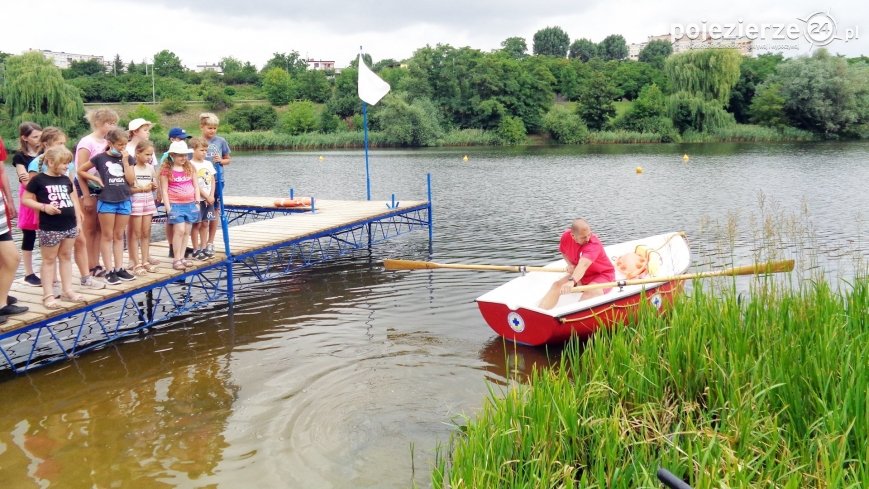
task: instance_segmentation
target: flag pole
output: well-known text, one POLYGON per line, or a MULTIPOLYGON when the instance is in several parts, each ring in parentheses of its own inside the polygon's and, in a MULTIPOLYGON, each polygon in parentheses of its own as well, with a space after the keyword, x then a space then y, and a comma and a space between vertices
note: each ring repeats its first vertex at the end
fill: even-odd
POLYGON ((367 200, 371 201, 371 188, 369 170, 368 141, 368 130, 367 107, 367 103, 363 100, 362 104, 364 135, 364 146, 365 164, 366 186, 367 200))
MULTIPOLYGON (((365 164, 366 186, 366 190, 367 200, 371 201, 371 190, 369 168, 368 143, 368 131, 367 108, 367 104, 363 99, 362 104, 363 121, 364 141, 364 152, 365 164)), ((361 44, 359 49, 358 64, 364 63, 363 56, 363 49, 361 44)), ((361 70, 361 66, 357 66, 357 70, 361 70)))

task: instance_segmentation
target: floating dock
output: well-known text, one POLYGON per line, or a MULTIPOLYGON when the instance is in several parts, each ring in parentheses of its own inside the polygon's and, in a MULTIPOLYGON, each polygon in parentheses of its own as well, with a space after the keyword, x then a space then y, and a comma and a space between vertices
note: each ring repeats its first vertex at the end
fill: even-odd
MULTIPOLYGON (((241 286, 291 274, 303 268, 340 257, 410 231, 428 229, 430 240, 432 235, 431 189, 429 177, 427 201, 388 201, 312 200, 310 207, 276 208, 274 198, 226 196, 215 246, 224 249, 210 260, 194 262, 194 267, 183 271, 173 271, 167 241, 151 242, 151 256, 160 260, 159 271, 100 290, 76 290, 86 298, 84 302, 60 302, 62 309, 48 310, 42 304, 42 288, 15 283, 10 293, 30 310, 26 313, 10 317, 0 328, 0 369, 18 373, 66 359, 143 330, 164 324, 174 317, 204 306, 227 305, 233 302, 234 290, 241 286)), ((80 278, 74 265, 74 285, 80 278)))

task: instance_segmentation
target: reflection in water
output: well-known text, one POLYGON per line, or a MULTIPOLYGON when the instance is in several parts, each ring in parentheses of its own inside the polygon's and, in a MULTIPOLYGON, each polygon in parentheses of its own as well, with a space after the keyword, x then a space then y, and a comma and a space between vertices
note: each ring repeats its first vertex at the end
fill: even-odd
MULTIPOLYGON (((155 359, 139 347, 137 354, 121 354, 118 349, 110 348, 90 358, 71 363, 53 375, 30 379, 30 384, 19 383, 11 394, 31 402, 12 404, 13 410, 4 412, 0 426, 0 441, 6 447, 0 455, 7 483, 2 487, 59 487, 120 487, 118 483, 135 482, 138 487, 175 487, 196 482, 199 487, 213 477, 227 444, 223 433, 239 388, 231 380, 227 355, 193 355, 188 362, 163 365, 171 368, 159 371, 149 367, 155 359)), ((144 342, 161 350, 176 347, 170 337, 157 335, 144 342)))
POLYGON ((499 337, 494 337, 485 343, 480 352, 480 357, 485 363, 483 369, 492 375, 487 376, 490 381, 503 385, 508 385, 505 379, 511 380, 523 383, 527 382, 533 371, 549 367, 559 362, 564 345, 546 345, 539 347, 534 347, 509 343, 499 337))
MULTIPOLYGON (((0 382, 0 488, 132 487, 391 488, 427 485, 436 445, 446 442, 458 422, 476 413, 494 382, 499 390, 560 358, 560 350, 507 346, 483 322, 473 299, 514 277, 510 274, 438 271, 384 272, 378 261, 386 257, 483 264, 541 264, 557 258, 557 236, 574 216, 587 217, 606 244, 677 230, 686 230, 698 270, 755 259, 797 258, 799 271, 787 280, 809 279, 818 272, 833 280, 849 277, 869 260, 862 210, 869 205, 863 186, 869 177, 867 144, 816 144, 812 145, 645 145, 373 152, 371 169, 374 198, 411 199, 424 195, 424 173, 433 173, 435 230, 434 254, 430 256, 424 231, 377 245, 370 254, 344 259, 240 292, 234 314, 219 306, 175 321, 172 327, 86 354, 77 360, 0 382), (594 185, 569 186, 580 176, 594 185), (640 163, 647 170, 640 176, 633 171, 640 163), (686 151, 692 158, 687 165, 680 160, 686 151)), ((364 169, 356 152, 333 152, 321 163, 315 154, 240 155, 227 172, 230 195, 285 195, 288 187, 323 198, 361 198, 365 196, 364 169)))

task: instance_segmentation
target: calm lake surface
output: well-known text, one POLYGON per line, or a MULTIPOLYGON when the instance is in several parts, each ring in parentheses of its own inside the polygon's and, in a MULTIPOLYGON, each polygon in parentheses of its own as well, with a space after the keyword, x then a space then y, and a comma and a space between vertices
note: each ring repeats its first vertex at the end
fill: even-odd
MULTIPOLYGON (((433 176, 435 234, 431 256, 425 231, 409 234, 349 258, 310 269, 289 278, 242 290, 234 313, 223 308, 201 311, 162 330, 27 375, 0 379, 0 488, 199 488, 397 488, 428 485, 436 445, 447 443, 456 426, 480 409, 489 390, 508 385, 508 368, 524 371, 547 362, 545 350, 522 348, 507 363, 504 347, 482 320, 473 299, 513 277, 507 274, 446 271, 384 272, 378 262, 387 257, 469 263, 540 264, 557 258, 558 237, 573 217, 586 217, 605 244, 676 230, 687 231, 697 270, 759 258, 797 258, 795 281, 819 273, 841 284, 869 259, 865 209, 869 208, 869 143, 811 144, 622 145, 587 147, 382 151, 370 154, 374 199, 424 200, 426 172, 433 176)), ((285 196, 288 188, 323 199, 365 199, 363 152, 237 154, 227 173, 227 194, 285 196)))

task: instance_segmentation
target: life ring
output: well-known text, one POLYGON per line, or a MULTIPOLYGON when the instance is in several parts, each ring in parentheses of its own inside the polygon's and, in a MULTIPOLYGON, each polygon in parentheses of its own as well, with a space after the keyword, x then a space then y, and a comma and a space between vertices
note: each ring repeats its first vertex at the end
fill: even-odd
POLYGON ((630 252, 618 257, 616 261, 616 267, 622 274, 625 278, 630 279, 638 278, 644 275, 647 271, 647 267, 648 259, 634 252, 630 252))
POLYGON ((284 198, 275 200, 274 203, 275 207, 288 208, 308 206, 312 205, 311 204, 311 198, 307 197, 301 198, 293 198, 295 199, 284 198))

